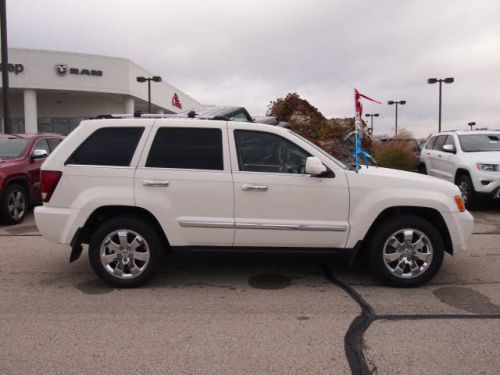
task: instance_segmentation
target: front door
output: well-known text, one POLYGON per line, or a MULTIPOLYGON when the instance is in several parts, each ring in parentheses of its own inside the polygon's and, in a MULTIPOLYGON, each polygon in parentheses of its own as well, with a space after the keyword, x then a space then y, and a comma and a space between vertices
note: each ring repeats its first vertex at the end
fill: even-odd
POLYGON ((233 155, 233 167, 238 166, 238 170, 233 171, 235 207, 235 246, 286 247, 322 247, 337 248, 344 247, 347 241, 349 196, 345 173, 338 173, 333 177, 318 178, 305 174, 305 161, 308 156, 315 156, 289 139, 277 134, 267 132, 248 130, 236 124, 230 124, 231 132, 234 136, 233 155))

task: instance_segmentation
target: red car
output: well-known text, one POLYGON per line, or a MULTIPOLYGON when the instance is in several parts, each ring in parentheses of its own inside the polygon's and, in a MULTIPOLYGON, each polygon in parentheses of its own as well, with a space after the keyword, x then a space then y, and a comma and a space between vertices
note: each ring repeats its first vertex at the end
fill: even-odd
POLYGON ((16 224, 21 222, 24 218, 30 204, 34 204, 41 201, 40 190, 40 169, 41 165, 46 158, 57 146, 62 141, 64 137, 56 134, 18 134, 14 135, 6 134, 0 134, 0 220, 5 224, 16 224))

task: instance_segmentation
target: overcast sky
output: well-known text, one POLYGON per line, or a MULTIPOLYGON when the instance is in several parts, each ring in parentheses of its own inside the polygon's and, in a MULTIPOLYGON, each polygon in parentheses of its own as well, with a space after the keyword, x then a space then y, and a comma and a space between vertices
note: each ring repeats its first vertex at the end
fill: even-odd
POLYGON ((353 117, 353 88, 357 88, 363 93, 384 103, 379 105, 365 101, 365 113, 381 113, 375 121, 375 133, 390 133, 394 131, 394 107, 386 104, 388 100, 407 100, 407 105, 400 107, 398 126, 422 137, 438 129, 438 85, 427 85, 426 80, 430 77, 442 78, 455 77, 455 83, 443 86, 443 129, 463 129, 470 120, 482 127, 500 128, 500 0, 419 0, 409 1, 301 0, 176 0, 105 0, 7 0, 9 47, 55 50, 96 54, 128 58, 149 70, 204 104, 245 106, 254 115, 265 114, 269 101, 296 91, 328 117, 353 117))

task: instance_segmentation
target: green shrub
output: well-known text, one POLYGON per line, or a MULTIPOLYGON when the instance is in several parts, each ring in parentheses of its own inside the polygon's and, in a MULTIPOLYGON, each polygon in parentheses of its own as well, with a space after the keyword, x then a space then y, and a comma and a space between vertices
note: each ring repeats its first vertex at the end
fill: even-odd
POLYGON ((383 167, 409 171, 413 171, 416 169, 417 161, 417 157, 411 148, 407 144, 400 142, 387 142, 383 143, 379 141, 374 143, 373 148, 373 155, 379 166, 383 167))

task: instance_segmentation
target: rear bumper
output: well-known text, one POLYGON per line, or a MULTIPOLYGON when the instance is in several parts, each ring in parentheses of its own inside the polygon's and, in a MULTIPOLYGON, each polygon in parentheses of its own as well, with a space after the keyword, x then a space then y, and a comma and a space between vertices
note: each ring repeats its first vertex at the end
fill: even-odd
POLYGON ((67 245, 69 245, 79 227, 83 226, 87 217, 87 213, 86 210, 77 209, 61 208, 48 207, 44 206, 35 207, 34 214, 36 224, 41 234, 46 238, 51 241, 67 245))
POLYGON ((466 243, 468 239, 472 233, 474 224, 474 220, 472 215, 467 211, 463 212, 449 213, 444 213, 443 217, 447 225, 450 235, 453 247, 453 253, 455 253, 466 249, 466 243))

